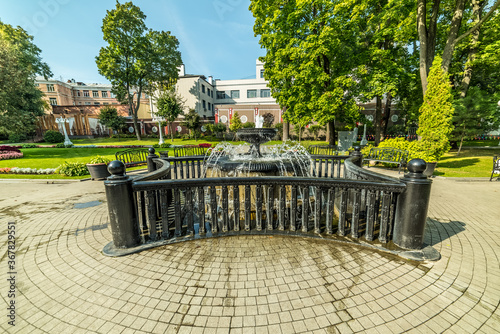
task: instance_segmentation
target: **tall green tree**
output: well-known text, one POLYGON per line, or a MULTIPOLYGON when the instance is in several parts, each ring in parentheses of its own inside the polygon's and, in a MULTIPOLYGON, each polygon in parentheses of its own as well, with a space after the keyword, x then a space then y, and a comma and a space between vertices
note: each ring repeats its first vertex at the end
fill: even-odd
POLYGON ((455 100, 455 113, 453 117, 453 122, 455 127, 452 133, 452 139, 459 141, 458 154, 461 150, 464 138, 471 136, 476 136, 484 134, 490 131, 497 130, 500 125, 500 107, 496 104, 500 97, 500 92, 492 96, 478 87, 471 87, 466 97, 455 100))
POLYGON ((264 75, 268 82, 273 96, 286 111, 283 116, 284 120, 300 126, 304 126, 314 120, 323 125, 327 124, 329 129, 329 143, 335 145, 335 122, 353 123, 359 116, 359 109, 354 98, 356 82, 353 72, 357 66, 356 37, 357 32, 353 25, 349 25, 351 14, 345 7, 352 8, 353 4, 337 0, 292 1, 260 0, 253 0, 249 7, 255 18, 254 33, 260 36, 259 44, 266 49, 266 56, 261 58, 264 63, 264 75))
POLYGON ((119 138, 119 132, 126 126, 126 121, 124 117, 119 115, 116 108, 110 106, 106 106, 101 108, 98 116, 99 122, 107 127, 112 129, 117 132, 119 138))
POLYGON ((135 132, 140 141, 140 131, 137 120, 137 115, 140 105, 140 99, 143 92, 152 92, 151 84, 159 82, 167 83, 178 77, 177 67, 181 65, 181 55, 178 49, 179 41, 168 31, 155 31, 147 28, 144 21, 146 16, 140 9, 131 2, 121 4, 117 1, 115 9, 107 11, 102 28, 104 41, 109 44, 101 49, 96 59, 99 73, 107 78, 113 86, 113 90, 119 100, 123 103, 127 103, 134 122, 135 132))
MULTIPOLYGON (((472 18, 470 12, 474 9, 471 5, 474 1, 469 2, 466 0, 450 0, 446 1, 436 0, 417 0, 417 28, 419 40, 419 68, 423 95, 425 95, 428 83, 428 77, 431 65, 436 55, 442 53, 442 63, 441 65, 447 73, 450 68, 455 48, 459 42, 480 29, 483 24, 487 21, 500 5, 500 0, 496 0, 480 19, 476 21, 472 18), (467 24, 468 19, 474 22, 472 26, 467 24)), ((484 7, 489 1, 482 1, 484 7)))
POLYGON ((190 109, 189 113, 185 115, 184 121, 180 123, 182 125, 189 129, 190 135, 190 136, 195 138, 196 141, 197 139, 196 134, 201 124, 199 115, 194 109, 190 109))
POLYGON ((171 141, 174 142, 174 134, 173 123, 177 118, 177 117, 183 113, 184 107, 184 102, 181 96, 176 93, 174 88, 171 88, 160 91, 160 95, 156 101, 157 109, 157 115, 164 118, 169 128, 169 132, 171 136, 171 141))
POLYGON ((17 134, 21 135, 33 133, 36 127, 36 122, 38 117, 43 115, 48 107, 47 103, 43 99, 43 94, 35 85, 35 80, 37 74, 47 78, 52 75, 48 65, 42 61, 41 55, 41 51, 33 42, 33 37, 28 34, 25 30, 19 27, 15 28, 0 21, 0 133, 7 134, 17 134))
POLYGON ((440 159, 440 157, 450 149, 449 138, 453 129, 452 120, 454 112, 453 101, 453 97, 450 83, 448 73, 441 68, 442 60, 439 56, 434 59, 433 67, 431 67, 428 79, 428 85, 423 103, 420 109, 419 126, 417 133, 421 138, 421 149, 427 153, 429 162, 434 162, 440 159))
POLYGON ((237 111, 233 114, 231 121, 231 123, 229 126, 230 131, 235 132, 243 127, 243 124, 239 115, 237 111))

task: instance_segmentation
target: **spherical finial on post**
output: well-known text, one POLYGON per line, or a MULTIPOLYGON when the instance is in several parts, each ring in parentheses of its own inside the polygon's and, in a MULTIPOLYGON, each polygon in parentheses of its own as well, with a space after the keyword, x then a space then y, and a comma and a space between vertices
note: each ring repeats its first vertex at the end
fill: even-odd
POLYGON ((415 173, 423 173, 423 172, 426 168, 426 162, 422 159, 412 159, 408 164, 408 166, 407 167, 410 172, 415 173))
POLYGON ((361 151, 361 147, 359 146, 355 146, 353 147, 355 152, 360 152, 361 151))
POLYGON ((151 147, 148 149, 148 151, 150 155, 154 155, 156 151, 155 152, 155 148, 151 147))
POLYGON ((122 161, 116 160, 109 162, 107 169, 108 167, 108 170, 111 175, 108 179, 122 179, 126 177, 126 169, 125 165, 122 161))

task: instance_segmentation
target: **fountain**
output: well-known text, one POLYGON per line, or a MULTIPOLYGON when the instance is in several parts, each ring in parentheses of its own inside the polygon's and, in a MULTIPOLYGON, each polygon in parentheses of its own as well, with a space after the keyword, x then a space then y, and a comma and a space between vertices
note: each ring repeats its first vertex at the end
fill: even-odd
POLYGON ((257 116, 256 128, 245 128, 237 130, 237 134, 238 138, 250 144, 250 148, 247 149, 248 145, 235 146, 228 143, 221 143, 214 148, 211 154, 207 159, 203 176, 208 177, 243 176, 247 177, 254 176, 310 176, 310 155, 304 147, 298 144, 284 144, 267 147, 261 151, 261 145, 271 140, 276 134, 277 130, 273 128, 262 128, 262 116, 257 116))

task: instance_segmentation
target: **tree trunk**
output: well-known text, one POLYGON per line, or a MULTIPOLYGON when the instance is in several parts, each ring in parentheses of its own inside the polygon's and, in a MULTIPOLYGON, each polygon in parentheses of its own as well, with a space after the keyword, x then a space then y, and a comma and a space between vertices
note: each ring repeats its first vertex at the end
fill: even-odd
POLYGON ((382 133, 382 101, 380 96, 376 96, 376 108, 374 124, 375 126, 375 141, 374 146, 378 146, 382 138, 381 139, 382 133))
POLYGON ((419 50, 419 69, 423 94, 424 96, 427 86, 427 77, 434 58, 437 32, 437 23, 439 11, 440 0, 434 0, 432 8, 431 16, 429 20, 429 27, 427 27, 427 12, 426 8, 427 4, 427 0, 418 0, 417 5, 417 29, 420 47, 419 50))
POLYGON ((457 0, 453 15, 451 22, 447 40, 443 52, 442 59, 443 59, 442 63, 442 67, 444 71, 448 72, 452 57, 462 20, 466 0, 457 0))
POLYGON ((290 123, 288 122, 283 122, 283 137, 282 139, 284 142, 289 140, 290 123))
MULTIPOLYGON (((480 28, 471 33, 471 45, 468 54, 468 58, 464 70, 464 74, 460 91, 460 97, 464 98, 466 97, 472 75, 472 64, 476 58, 477 50, 477 44, 479 39, 480 33, 480 28)), ((477 24, 481 19, 483 7, 485 1, 477 0, 472 0, 474 22, 477 24)))
POLYGON ((386 102, 382 118, 381 133, 381 139, 385 138, 386 134, 387 134, 389 121, 390 117, 392 100, 392 96, 390 92, 388 92, 386 98, 386 102))

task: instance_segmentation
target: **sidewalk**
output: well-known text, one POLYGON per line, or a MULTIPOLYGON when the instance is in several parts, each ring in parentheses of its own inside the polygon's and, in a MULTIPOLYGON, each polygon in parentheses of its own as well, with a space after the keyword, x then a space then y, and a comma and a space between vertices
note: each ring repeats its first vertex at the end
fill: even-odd
POLYGON ((500 182, 469 181, 434 178, 425 240, 442 254, 438 262, 416 263, 361 247, 320 240, 266 236, 208 239, 166 246, 119 258, 102 256, 101 249, 112 239, 108 222, 103 183, 93 181, 49 184, 40 182, 1 182, 0 210, 2 255, 0 265, 4 273, 0 282, 0 294, 4 304, 0 331, 10 333, 311 333, 399 333, 407 331, 415 333, 497 333, 500 326, 500 205, 500 182), (9 222, 15 222, 16 242, 16 286, 14 298, 8 297, 7 227, 9 222), (9 326, 7 304, 15 299, 15 327, 9 326))

